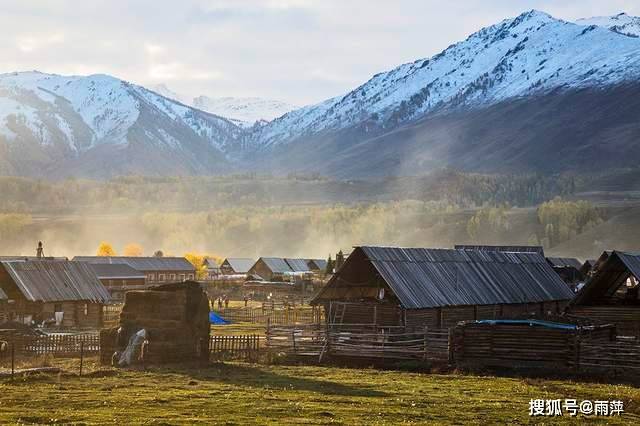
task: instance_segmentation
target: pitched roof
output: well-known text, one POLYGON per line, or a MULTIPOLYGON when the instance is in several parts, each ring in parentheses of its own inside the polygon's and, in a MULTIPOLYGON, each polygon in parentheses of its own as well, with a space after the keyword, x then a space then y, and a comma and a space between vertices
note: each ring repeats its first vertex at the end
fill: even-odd
POLYGON ((329 288, 340 286, 341 275, 348 270, 347 264, 358 256, 369 262, 395 295, 404 308, 413 309, 448 306, 504 304, 523 303, 572 299, 573 293, 539 253, 407 248, 375 247, 356 247, 341 269, 317 295, 313 301, 323 300, 322 294, 329 288))
POLYGON ((227 262, 233 271, 240 274, 247 273, 255 263, 255 259, 245 258, 226 258, 223 264, 227 262))
POLYGON ((35 302, 82 301, 88 301, 100 303, 107 303, 110 299, 109 293, 99 280, 94 272, 88 264, 82 262, 35 260, 31 261, 4 261, 0 262, 19 290, 27 300, 35 302))
POLYGON ((293 272, 293 271, 287 262, 283 258, 267 257, 262 257, 258 260, 262 260, 266 265, 272 272, 277 273, 293 272))
POLYGON ((89 264, 99 279, 145 279, 145 274, 137 270, 126 264, 89 264))
POLYGON ((551 257, 547 257, 547 261, 554 267, 564 268, 568 267, 572 267, 578 270, 580 270, 583 264, 577 259, 575 258, 551 257))
POLYGON ((614 251, 612 252, 604 252, 598 262, 598 267, 595 273, 586 283, 576 295, 572 303, 575 305, 586 305, 597 304, 612 295, 631 275, 640 281, 640 253, 614 251))
POLYGON ((327 264, 327 260, 325 259, 306 259, 307 262, 309 266, 309 268, 313 270, 315 268, 322 271, 326 270, 327 264))
POLYGON ((524 246, 502 245, 503 246, 495 245, 455 245, 455 250, 463 250, 486 251, 513 252, 524 253, 537 253, 544 256, 544 250, 542 246, 524 246))
POLYGON ((188 271, 195 272, 195 268, 185 257, 157 257, 153 256, 145 257, 123 256, 77 256, 72 259, 75 261, 82 261, 94 264, 126 264, 139 271, 188 271))
POLYGON ((306 260, 305 259, 295 258, 286 258, 285 260, 293 272, 310 272, 310 268, 306 260))

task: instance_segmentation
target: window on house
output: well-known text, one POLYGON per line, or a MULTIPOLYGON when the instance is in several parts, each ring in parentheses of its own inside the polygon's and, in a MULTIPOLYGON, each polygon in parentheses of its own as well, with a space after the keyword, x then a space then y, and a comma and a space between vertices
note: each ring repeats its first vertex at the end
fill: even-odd
POLYGON ((155 277, 155 274, 151 273, 147 274, 147 279, 150 281, 154 281, 155 277))
POLYGON ((185 274, 180 274, 180 280, 183 281, 185 280, 185 274))
POLYGON ((85 316, 89 315, 88 314, 88 303, 84 303, 83 311, 85 316))
POLYGON ((54 304, 54 312, 63 312, 62 304, 58 303, 54 304))
POLYGON ((165 281, 165 274, 159 274, 159 281, 165 281))
POLYGON ((189 274, 188 277, 189 280, 193 280, 194 278, 194 274, 189 274))

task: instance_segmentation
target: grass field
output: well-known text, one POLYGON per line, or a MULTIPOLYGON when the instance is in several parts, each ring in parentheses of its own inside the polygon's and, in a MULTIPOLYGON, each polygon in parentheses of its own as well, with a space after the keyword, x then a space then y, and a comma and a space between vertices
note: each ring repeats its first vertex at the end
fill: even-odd
POLYGON ((346 369, 334 367, 296 366, 264 366, 238 363, 214 364, 205 368, 166 368, 143 371, 99 369, 94 359, 87 363, 88 375, 76 377, 77 366, 68 361, 64 366, 74 374, 44 375, 0 381, 0 424, 25 423, 208 424, 390 424, 395 423, 470 424, 522 424, 537 421, 548 423, 576 421, 568 418, 529 418, 529 399, 568 398, 598 400, 621 399, 625 404, 625 414, 621 417, 599 418, 618 424, 638 424, 640 420, 640 389, 628 386, 551 380, 477 376, 460 374, 440 375, 369 369, 346 369))

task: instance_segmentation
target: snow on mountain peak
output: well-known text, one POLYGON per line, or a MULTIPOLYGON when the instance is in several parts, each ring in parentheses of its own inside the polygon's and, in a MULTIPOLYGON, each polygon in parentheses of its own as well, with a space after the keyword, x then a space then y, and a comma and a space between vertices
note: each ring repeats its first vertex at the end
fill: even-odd
POLYGON ((619 13, 619 14, 611 16, 601 16, 576 20, 576 23, 580 25, 593 25, 606 28, 617 33, 634 37, 640 37, 640 17, 632 16, 629 15, 624 12, 619 13))
POLYGON ((532 10, 478 31, 463 41, 452 45, 437 55, 402 65, 387 72, 377 74, 365 83, 347 94, 319 104, 289 113, 263 127, 254 139, 258 148, 290 141, 307 134, 358 126, 367 133, 376 129, 388 129, 440 109, 489 105, 506 99, 543 93, 558 88, 571 88, 615 84, 640 77, 640 44, 638 40, 599 27, 587 27, 557 19, 543 12, 532 10))

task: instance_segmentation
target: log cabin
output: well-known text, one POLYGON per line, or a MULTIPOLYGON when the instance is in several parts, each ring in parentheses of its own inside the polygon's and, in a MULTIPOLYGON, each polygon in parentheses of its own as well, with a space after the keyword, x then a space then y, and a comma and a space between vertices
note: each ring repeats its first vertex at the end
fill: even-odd
POLYGON ((618 251, 604 253, 598 261, 598 267, 594 274, 584 285, 567 308, 568 314, 608 323, 614 324, 619 335, 640 336, 640 253, 631 253, 618 251))
POLYGON ((62 327, 77 328, 97 328, 102 327, 103 305, 110 301, 110 295, 88 264, 79 262, 36 260, 0 261, 0 287, 7 298, 7 316, 9 321, 17 321, 27 324, 51 321, 62 327))
POLYGON ((521 253, 493 251, 380 247, 361 246, 355 248, 344 264, 312 299, 311 304, 324 306, 326 322, 334 324, 389 326, 402 326, 406 328, 449 328, 464 320, 511 318, 533 314, 559 314, 574 295, 541 254, 534 252, 521 253))
POLYGON ((148 257, 122 256, 76 256, 72 260, 86 262, 92 264, 125 264, 140 272, 145 273, 145 284, 150 285, 190 280, 195 280, 195 268, 185 257, 162 257, 152 256, 148 257))

